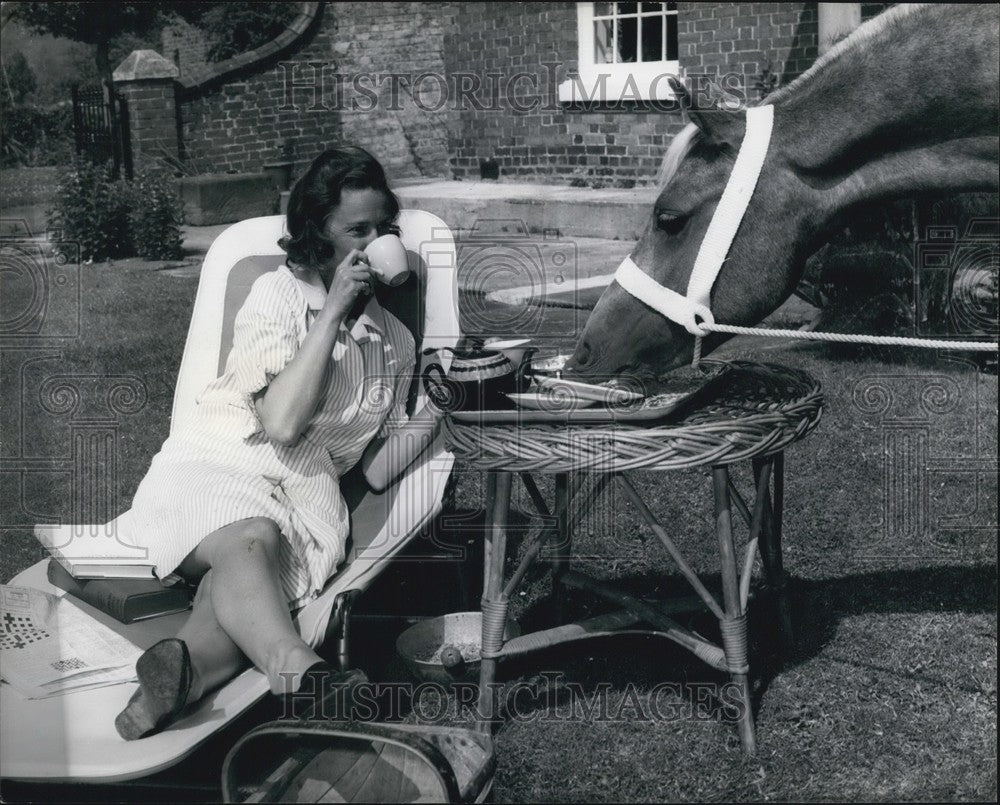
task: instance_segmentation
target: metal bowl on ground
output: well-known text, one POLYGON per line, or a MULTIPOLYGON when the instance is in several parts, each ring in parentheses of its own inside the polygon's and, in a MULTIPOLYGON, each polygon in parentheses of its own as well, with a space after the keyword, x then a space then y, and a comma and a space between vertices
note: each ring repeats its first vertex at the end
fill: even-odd
MULTIPOLYGON (((482 618, 481 612, 459 612, 424 620, 412 626, 399 635, 396 642, 396 651, 412 674, 422 681, 434 682, 445 685, 459 681, 478 681, 480 662, 482 618), (455 649, 461 654, 461 661, 455 662, 455 649)), ((520 636, 520 630, 516 622, 508 617, 503 639, 520 636)))

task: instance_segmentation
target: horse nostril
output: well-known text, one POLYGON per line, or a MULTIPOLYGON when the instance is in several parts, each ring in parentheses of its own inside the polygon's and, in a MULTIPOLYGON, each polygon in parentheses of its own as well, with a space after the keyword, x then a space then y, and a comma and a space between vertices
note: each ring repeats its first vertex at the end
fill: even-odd
POLYGON ((580 366, 586 365, 589 361, 591 354, 591 348, 589 344, 586 340, 583 340, 578 347, 574 357, 576 363, 580 366))

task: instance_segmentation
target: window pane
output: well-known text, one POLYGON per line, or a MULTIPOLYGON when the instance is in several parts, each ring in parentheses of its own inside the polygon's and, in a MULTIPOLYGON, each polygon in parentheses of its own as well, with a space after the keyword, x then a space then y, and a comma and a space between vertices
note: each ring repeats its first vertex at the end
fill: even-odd
POLYGON ((641 61, 646 62, 660 61, 664 58, 662 54, 663 46, 663 16, 651 16, 642 18, 641 23, 641 61))
POLYGON ((613 11, 614 3, 610 2, 594 2, 594 16, 596 17, 612 15, 613 11))
POLYGON ((612 19, 594 21, 594 41, 595 45, 594 62, 598 64, 610 63, 614 62, 613 53, 613 20, 612 19))
POLYGON ((662 12, 664 4, 660 2, 642 2, 641 7, 643 13, 658 12, 662 12))
POLYGON ((619 18, 618 23, 618 61, 628 63, 636 62, 638 53, 638 18, 634 17, 630 18, 619 18))
POLYGON ((666 60, 673 61, 678 59, 678 42, 677 19, 677 15, 666 15, 666 60))
POLYGON ((618 14, 620 15, 637 14, 637 3, 633 2, 617 2, 617 8, 618 14))
POLYGON ((668 11, 672 11, 676 12, 677 10, 677 3, 675 2, 668 2, 667 4, 666 2, 667 9, 668 11))

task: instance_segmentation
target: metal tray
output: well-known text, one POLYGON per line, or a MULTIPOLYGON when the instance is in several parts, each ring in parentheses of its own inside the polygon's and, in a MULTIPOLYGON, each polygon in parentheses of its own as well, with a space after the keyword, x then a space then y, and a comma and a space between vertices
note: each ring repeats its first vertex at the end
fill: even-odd
POLYGON ((681 409, 687 409, 701 399, 714 394, 726 373, 724 370, 702 378, 691 378, 690 388, 663 393, 645 398, 641 403, 616 404, 562 411, 548 411, 532 409, 457 411, 448 414, 454 421, 465 424, 493 425, 526 424, 629 424, 664 421, 674 415, 681 409))

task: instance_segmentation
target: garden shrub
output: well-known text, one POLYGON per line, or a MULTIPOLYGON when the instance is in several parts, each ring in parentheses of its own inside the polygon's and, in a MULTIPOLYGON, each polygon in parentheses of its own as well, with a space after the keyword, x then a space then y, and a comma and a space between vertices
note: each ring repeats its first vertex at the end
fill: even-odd
POLYGON ((48 228, 61 231, 61 239, 79 244, 81 257, 86 261, 97 261, 137 255, 149 260, 178 259, 181 255, 181 239, 182 207, 173 181, 159 170, 145 170, 133 181, 114 179, 110 165, 98 166, 79 159, 68 171, 57 191, 53 208, 48 213, 48 228))
POLYGON ((148 169, 141 172, 131 184, 130 193, 130 221, 132 240, 138 255, 147 260, 172 260, 182 257, 180 225, 183 219, 183 212, 174 181, 162 171, 148 169))
POLYGON ((217 3, 201 16, 200 26, 207 34, 211 44, 206 55, 210 62, 220 62, 263 45, 272 40, 285 30, 286 26, 298 13, 297 4, 282 2, 256 2, 252 3, 217 3))
POLYGON ((0 124, 2 148, 0 152, 0 163, 4 167, 22 166, 33 167, 68 164, 72 161, 74 151, 72 117, 72 112, 69 106, 54 107, 46 109, 30 105, 17 106, 4 102, 0 116, 0 124))
POLYGON ((125 183, 115 180, 109 165, 98 166, 79 159, 67 172, 57 191, 54 206, 48 213, 49 229, 61 230, 60 240, 79 244, 81 258, 86 261, 101 261, 111 258, 128 256, 134 253, 134 246, 131 239, 128 212, 130 195, 125 183))

